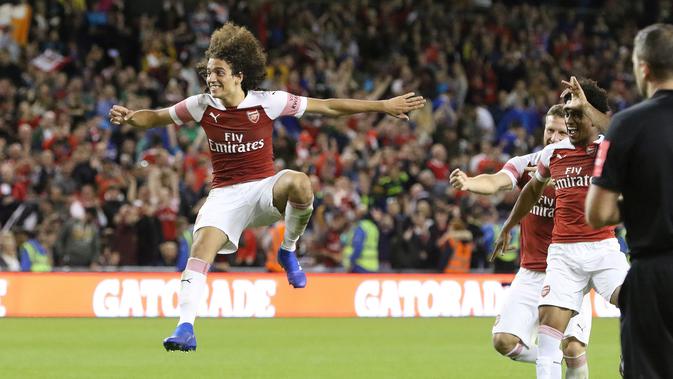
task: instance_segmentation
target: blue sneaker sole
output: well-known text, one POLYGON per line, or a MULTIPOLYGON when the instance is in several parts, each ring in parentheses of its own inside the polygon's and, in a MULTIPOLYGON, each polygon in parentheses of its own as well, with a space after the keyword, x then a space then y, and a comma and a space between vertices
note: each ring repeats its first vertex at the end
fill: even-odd
POLYGON ((166 351, 184 351, 182 352, 196 351, 196 346, 188 346, 177 342, 169 341, 164 341, 163 345, 165 346, 166 351))
POLYGON ((289 284, 294 288, 305 288, 307 283, 307 281, 306 274, 301 270, 289 272, 285 266, 279 256, 278 258, 278 262, 283 269, 285 270, 288 281, 289 284), (298 274, 296 273, 300 273, 304 275, 302 279, 303 283, 294 283, 296 282, 295 278, 290 278, 293 276, 298 274))
MULTIPOLYGON (((293 286, 295 288, 305 288, 307 283, 307 279, 306 278, 305 273, 302 272, 300 273, 304 274, 302 280, 298 278, 292 278, 295 280, 292 280, 288 277, 292 274, 288 273, 287 275, 289 284, 293 286)), ((296 272, 293 272, 292 275, 296 275, 296 272)))

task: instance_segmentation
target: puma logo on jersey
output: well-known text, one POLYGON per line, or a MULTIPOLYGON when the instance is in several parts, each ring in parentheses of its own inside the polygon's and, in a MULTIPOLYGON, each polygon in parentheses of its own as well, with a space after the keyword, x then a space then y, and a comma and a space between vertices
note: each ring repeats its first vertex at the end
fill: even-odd
POLYGON ((560 154, 557 154, 557 157, 559 160, 563 158, 564 156, 560 154))
POLYGON ((209 115, 210 116, 213 118, 215 123, 217 123, 217 118, 222 115, 220 114, 215 115, 213 112, 210 112, 209 115))

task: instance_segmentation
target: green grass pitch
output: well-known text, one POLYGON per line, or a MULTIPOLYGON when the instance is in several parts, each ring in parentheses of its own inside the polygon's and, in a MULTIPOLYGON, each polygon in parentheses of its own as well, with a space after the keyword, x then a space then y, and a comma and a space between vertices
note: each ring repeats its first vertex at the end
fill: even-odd
MULTIPOLYGON (((0 378, 168 378, 340 378, 534 378, 535 365, 511 361, 498 355, 491 347, 490 334, 493 318, 444 318, 440 319, 198 319, 196 325, 198 349, 195 353, 165 352, 160 341, 173 330, 176 320, 171 319, 0 319, 0 378)), ((618 377, 619 348, 618 319, 594 319, 589 352, 590 375, 593 379, 618 377)))

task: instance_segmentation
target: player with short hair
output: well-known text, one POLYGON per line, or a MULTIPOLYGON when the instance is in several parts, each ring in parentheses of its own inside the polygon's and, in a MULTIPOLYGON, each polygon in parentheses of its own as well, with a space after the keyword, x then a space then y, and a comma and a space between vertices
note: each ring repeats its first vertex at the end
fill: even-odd
MULTIPOLYGON (((521 261, 520 268, 511 284, 508 299, 497 318, 492 330, 494 348, 501 354, 517 361, 535 363, 537 356, 537 347, 532 339, 537 333, 539 296, 545 276, 547 249, 551 241, 555 200, 554 186, 550 185, 544 189, 543 195, 527 216, 521 220, 521 234, 520 243, 521 261)), ((479 194, 488 195, 523 187, 532 177, 532 172, 528 169, 536 167, 540 156, 540 152, 510 158, 501 171, 494 174, 482 174, 475 177, 469 177, 459 169, 452 171, 450 181, 454 188, 479 194)), ((563 352, 567 363, 566 378, 577 378, 588 377, 588 367, 585 355, 591 328, 591 306, 586 306, 571 322, 565 332, 563 343, 563 352)), ((558 104, 551 107, 546 114, 543 141, 545 146, 561 141, 567 137, 563 106, 558 104)), ((495 257, 494 253, 490 258, 491 262, 495 257)))
POLYGON ((584 203, 594 166, 594 161, 598 147, 603 139, 596 125, 609 118, 606 92, 593 81, 572 79, 570 84, 578 83, 586 96, 580 96, 576 89, 571 90, 570 96, 564 107, 566 124, 569 138, 547 146, 542 150, 534 178, 523 189, 496 242, 495 253, 501 253, 509 244, 509 232, 534 206, 542 194, 550 177, 554 180, 556 195, 556 205, 552 238, 548 251, 546 275, 541 293, 539 313, 537 378, 561 378, 561 360, 563 355, 559 347, 570 318, 580 311, 584 295, 592 288, 614 305, 621 285, 628 270, 628 264, 614 233, 614 227, 592 228, 585 223, 584 203))
POLYGON ((305 113, 316 113, 331 116, 339 116, 365 112, 380 112, 404 119, 408 119, 405 113, 423 107, 425 103, 423 97, 409 93, 386 100, 372 101, 349 99, 316 99, 299 96, 282 91, 261 91, 257 89, 265 77, 266 56, 260 43, 248 29, 228 22, 213 33, 204 61, 198 66, 204 71, 209 92, 192 96, 166 109, 134 111, 118 105, 113 106, 109 115, 112 123, 129 125, 142 129, 174 123, 178 125, 193 121, 199 122, 206 134, 212 162, 214 179, 207 200, 200 210, 194 228, 195 236, 189 260, 182 276, 179 298, 180 318, 174 334, 163 341, 167 350, 195 351, 196 347, 193 325, 206 283, 206 275, 217 253, 234 253, 237 249, 240 235, 246 227, 268 225, 284 218, 286 227, 284 237, 278 255, 278 261, 286 270, 289 283, 296 288, 306 287, 306 276, 298 262, 295 253, 297 239, 303 234, 313 210, 313 194, 310 180, 306 174, 290 170, 274 171, 272 143, 273 120, 282 116, 300 117, 305 113))
POLYGON ((633 71, 639 91, 645 100, 616 114, 596 159, 593 182, 589 189, 585 206, 588 223, 594 227, 615 224, 623 219, 630 249, 631 267, 620 292, 619 304, 621 313, 621 343, 624 360, 623 371, 624 378, 673 378, 673 361, 670 356, 673 348, 673 280, 673 179, 671 175, 673 165, 673 25, 658 23, 646 27, 638 32, 634 40, 633 71))

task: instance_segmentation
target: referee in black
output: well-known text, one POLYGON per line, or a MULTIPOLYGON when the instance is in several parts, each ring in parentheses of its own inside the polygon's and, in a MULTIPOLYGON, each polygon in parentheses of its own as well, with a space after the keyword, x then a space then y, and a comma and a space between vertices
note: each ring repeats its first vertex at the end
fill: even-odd
POLYGON ((625 378, 673 378, 673 24, 654 24, 639 31, 634 41, 633 64, 638 89, 647 99, 615 115, 612 120, 605 140, 601 146, 596 159, 594 176, 586 201, 586 221, 593 227, 616 224, 623 219, 627 232, 627 239, 631 252, 631 268, 621 289, 618 302, 621 312, 621 341, 625 378), (624 197, 618 206, 618 199, 620 194, 624 197))

